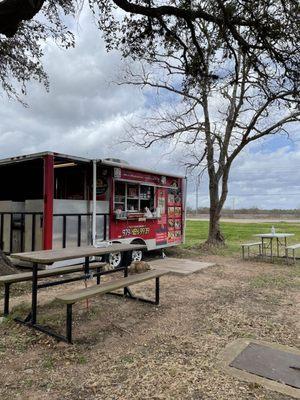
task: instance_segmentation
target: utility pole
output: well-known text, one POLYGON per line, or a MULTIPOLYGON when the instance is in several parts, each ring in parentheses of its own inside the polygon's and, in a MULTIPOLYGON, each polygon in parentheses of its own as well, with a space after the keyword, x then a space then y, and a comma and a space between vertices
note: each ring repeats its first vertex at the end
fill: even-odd
POLYGON ((199 203, 199 195, 200 179, 200 174, 198 174, 196 180, 196 216, 198 215, 199 203))

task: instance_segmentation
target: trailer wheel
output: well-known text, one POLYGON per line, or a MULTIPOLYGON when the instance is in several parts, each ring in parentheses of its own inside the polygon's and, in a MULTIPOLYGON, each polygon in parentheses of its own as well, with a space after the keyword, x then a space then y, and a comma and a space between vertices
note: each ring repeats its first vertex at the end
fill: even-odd
POLYGON ((133 250, 132 253, 132 261, 141 261, 143 258, 143 251, 141 250, 133 250))
POLYGON ((113 269, 117 269, 117 268, 121 267, 121 266, 123 255, 121 252, 118 252, 114 253, 110 253, 108 257, 108 260, 110 265, 113 269))

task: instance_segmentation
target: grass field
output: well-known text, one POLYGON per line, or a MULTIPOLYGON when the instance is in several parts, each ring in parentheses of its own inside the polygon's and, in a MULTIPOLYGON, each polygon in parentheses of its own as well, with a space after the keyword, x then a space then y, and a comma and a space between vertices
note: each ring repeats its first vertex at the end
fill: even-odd
MULTIPOLYGON (((240 245, 243 243, 256 240, 252 235, 259 233, 268 233, 271 229, 272 223, 245 223, 221 222, 221 228, 226 240, 226 248, 218 251, 225 255, 228 255, 240 252, 240 245)), ((192 221, 188 220, 186 226, 186 242, 184 247, 188 248, 196 246, 205 241, 208 233, 208 221, 192 221)), ((300 243, 300 224, 297 223, 282 222, 274 224, 276 232, 295 233, 294 237, 289 238, 288 242, 289 244, 296 243, 300 243)))

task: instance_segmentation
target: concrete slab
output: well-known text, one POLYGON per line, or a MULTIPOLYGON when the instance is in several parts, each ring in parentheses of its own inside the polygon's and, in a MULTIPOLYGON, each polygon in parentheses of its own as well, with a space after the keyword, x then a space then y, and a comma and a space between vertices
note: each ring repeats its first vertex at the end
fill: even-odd
POLYGON ((300 356, 293 353, 272 348, 272 347, 251 342, 230 364, 229 366, 265 378, 290 386, 295 388, 300 389, 300 376, 299 372, 300 368, 300 356))
POLYGON ((282 383, 259 376, 249 372, 232 367, 231 364, 235 358, 245 350, 250 343, 253 343, 265 346, 275 350, 283 351, 300 356, 300 350, 287 346, 251 339, 246 339, 242 338, 234 341, 227 345, 223 352, 219 356, 219 365, 222 370, 228 374, 238 379, 251 383, 255 383, 263 386, 268 389, 299 399, 300 399, 300 389, 295 388, 282 383))
POLYGON ((204 269, 216 265, 213 263, 203 262, 186 259, 171 258, 167 257, 165 258, 151 261, 150 264, 153 268, 166 270, 173 274, 178 275, 189 275, 204 269))

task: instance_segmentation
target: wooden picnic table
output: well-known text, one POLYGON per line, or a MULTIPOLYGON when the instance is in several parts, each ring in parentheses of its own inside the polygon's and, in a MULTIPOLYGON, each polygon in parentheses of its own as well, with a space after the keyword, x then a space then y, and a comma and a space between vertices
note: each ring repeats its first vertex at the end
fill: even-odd
MULTIPOLYGON (((11 254, 11 257, 24 261, 28 261, 32 263, 32 290, 31 311, 25 319, 15 318, 16 321, 56 337, 58 336, 45 327, 37 324, 37 301, 38 289, 54 285, 52 284, 64 284, 63 280, 38 285, 38 264, 49 265, 59 261, 70 260, 84 258, 84 275, 80 278, 86 280, 91 278, 89 269, 90 257, 106 255, 117 252, 122 252, 123 254, 122 266, 120 268, 110 271, 100 272, 92 276, 99 276, 108 273, 113 273, 124 269, 124 276, 127 276, 127 268, 131 263, 131 252, 134 250, 142 250, 146 249, 146 245, 136 244, 122 244, 114 243, 106 247, 102 247, 84 246, 80 247, 37 251, 11 254)), ((68 283, 72 281, 72 279, 68 279, 68 283)), ((79 279, 73 278, 74 281, 79 279)))
POLYGON ((262 244, 261 248, 262 253, 262 257, 264 257, 264 250, 268 249, 269 247, 270 251, 270 255, 272 262, 274 257, 273 252, 273 242, 275 239, 276 243, 277 253, 277 257, 280 257, 280 247, 284 246, 286 249, 287 243, 287 238, 294 236, 294 234, 292 233, 278 233, 274 232, 276 233, 262 233, 253 235, 253 236, 262 238, 261 239, 262 244), (269 240, 269 246, 265 246, 265 240, 269 240), (283 244, 281 240, 285 241, 283 242, 283 244))
POLYGON ((78 258, 86 258, 88 257, 106 255, 111 253, 122 252, 126 252, 135 250, 146 249, 146 245, 136 244, 124 244, 114 243, 106 247, 101 247, 85 246, 73 248, 69 248, 49 250, 35 251, 31 252, 15 253, 10 256, 16 258, 23 261, 28 261, 34 263, 43 264, 48 265, 58 261, 70 260, 78 258))

